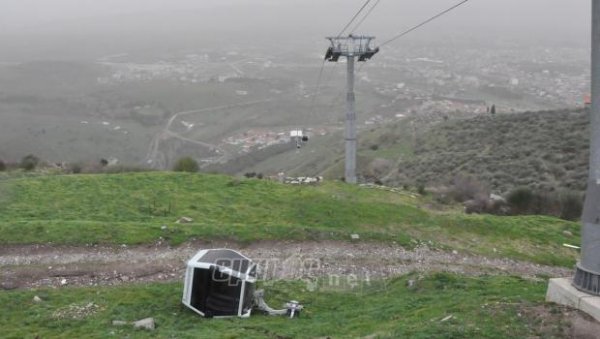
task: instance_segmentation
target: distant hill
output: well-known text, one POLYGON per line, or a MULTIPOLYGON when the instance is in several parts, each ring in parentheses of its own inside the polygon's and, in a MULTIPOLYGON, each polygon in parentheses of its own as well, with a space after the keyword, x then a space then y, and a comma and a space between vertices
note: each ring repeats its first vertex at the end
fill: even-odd
MULTIPOLYGON (((421 184, 427 186, 446 184, 458 175, 472 176, 490 187, 493 191, 502 193, 519 186, 527 186, 533 189, 546 190, 564 190, 581 191, 585 189, 588 170, 589 142, 589 111, 582 109, 568 110, 529 112, 514 114, 487 115, 463 120, 451 120, 442 122, 413 135, 413 141, 406 141, 406 135, 397 137, 404 142, 404 154, 397 153, 399 159, 393 171, 383 180, 390 185, 410 185, 421 184)), ((378 152, 383 152, 394 145, 389 143, 381 143, 378 147, 378 152)))

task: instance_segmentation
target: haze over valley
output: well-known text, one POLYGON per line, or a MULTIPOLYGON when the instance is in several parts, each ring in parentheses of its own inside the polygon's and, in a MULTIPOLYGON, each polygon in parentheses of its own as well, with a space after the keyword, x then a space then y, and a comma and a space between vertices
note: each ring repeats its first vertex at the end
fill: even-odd
MULTIPOLYGON (((298 1, 276 2, 177 2, 165 12, 161 1, 140 2, 132 1, 123 6, 61 0, 51 5, 26 1, 3 13, 3 32, 0 39, 5 46, 0 53, 0 143, 0 158, 13 163, 30 153, 50 162, 89 163, 104 159, 129 165, 168 169, 182 156, 194 156, 206 169, 239 174, 254 169, 271 174, 283 171, 306 175, 337 175, 324 160, 341 157, 345 91, 345 64, 326 63, 319 88, 315 87, 327 41, 323 36, 336 34, 337 25, 354 7, 337 0, 317 5, 298 1), (312 138, 300 151, 291 145, 290 130, 305 129, 312 138), (251 162, 243 157, 261 151, 251 162)), ((357 69, 357 106, 360 129, 376 129, 392 122, 414 121, 430 123, 485 114, 492 104, 501 113, 582 107, 589 90, 589 37, 584 4, 565 7, 558 1, 555 7, 540 1, 525 6, 513 0, 494 11, 476 4, 384 48, 374 59, 357 69), (513 5, 521 13, 512 20, 504 20, 513 5)), ((379 43, 450 2, 438 0, 424 7, 407 4, 385 4, 362 25, 360 32, 377 35, 379 43)))

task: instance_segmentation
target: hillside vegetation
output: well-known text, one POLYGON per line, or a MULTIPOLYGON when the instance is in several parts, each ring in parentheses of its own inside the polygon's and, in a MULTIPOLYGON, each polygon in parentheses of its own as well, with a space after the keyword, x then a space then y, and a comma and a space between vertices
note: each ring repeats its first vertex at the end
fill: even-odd
POLYGON ((528 112, 516 114, 487 115, 469 119, 445 121, 407 137, 406 133, 395 140, 390 132, 382 132, 379 137, 369 142, 378 146, 378 150, 373 152, 398 161, 394 169, 385 179, 386 183, 393 185, 418 185, 433 186, 447 184, 459 175, 472 176, 498 193, 505 193, 514 188, 523 186, 542 191, 572 191, 581 192, 585 190, 587 174, 589 139, 589 113, 585 110, 562 110, 558 111, 528 112))
POLYGON ((289 186, 270 181, 254 179, 244 180, 226 176, 179 173, 150 172, 121 174, 45 176, 15 178, 5 177, 0 182, 0 244, 140 244, 164 241, 176 244, 192 239, 215 240, 224 239, 242 242, 274 239, 307 240, 350 240, 350 234, 358 233, 363 241, 392 241, 410 248, 425 244, 432 248, 451 249, 494 257, 507 257, 544 264, 568 266, 574 264, 577 253, 561 245, 566 242, 575 244, 579 242, 579 224, 549 217, 533 216, 524 217, 469 216, 457 211, 437 212, 424 207, 433 204, 427 199, 409 194, 374 190, 329 181, 319 186, 289 186), (184 216, 194 219, 191 223, 175 223, 184 216))

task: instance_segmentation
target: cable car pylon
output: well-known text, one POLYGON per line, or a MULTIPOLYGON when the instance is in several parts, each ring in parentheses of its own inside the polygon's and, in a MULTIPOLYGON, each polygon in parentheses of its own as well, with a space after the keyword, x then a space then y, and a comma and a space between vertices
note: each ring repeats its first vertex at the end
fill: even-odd
POLYGON ((379 47, 373 48, 370 46, 375 37, 371 36, 358 36, 350 34, 346 37, 337 36, 325 38, 330 41, 331 45, 327 50, 325 56, 325 61, 337 62, 341 56, 346 57, 347 63, 347 87, 345 133, 345 182, 353 184, 357 183, 356 168, 357 139, 356 124, 355 97, 354 89, 355 77, 354 67, 355 59, 359 62, 365 62, 373 57, 379 51, 379 47))

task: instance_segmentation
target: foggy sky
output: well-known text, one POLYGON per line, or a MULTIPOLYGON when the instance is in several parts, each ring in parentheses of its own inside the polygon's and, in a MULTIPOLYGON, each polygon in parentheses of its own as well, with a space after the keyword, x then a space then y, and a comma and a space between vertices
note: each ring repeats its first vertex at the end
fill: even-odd
MULTIPOLYGON (((284 16, 279 19, 290 20, 294 23, 308 19, 303 15, 315 15, 319 17, 331 16, 335 19, 343 17, 350 17, 364 1, 360 0, 0 0, 0 23, 4 29, 10 30, 41 25, 93 18, 100 19, 112 16, 150 12, 163 13, 185 11, 200 11, 207 15, 212 11, 225 9, 230 11, 236 19, 241 19, 240 26, 252 22, 252 17, 266 13, 270 16, 284 16), (245 21, 238 17, 242 12, 246 15, 245 21)), ((446 20, 455 22, 461 20, 478 23, 504 21, 500 24, 510 26, 512 20, 519 24, 526 23, 537 25, 551 26, 559 20, 570 23, 564 26, 580 26, 581 21, 589 19, 590 0, 472 0, 455 12, 446 20)), ((457 0, 382 0, 378 9, 373 13, 371 21, 382 20, 391 25, 393 18, 409 17, 416 15, 430 15, 459 1, 457 0)))
MULTIPOLYGON (((282 39, 293 45, 293 39, 313 41, 338 32, 362 4, 365 0, 0 0, 0 43, 7 43, 14 49, 29 49, 29 53, 41 53, 38 44, 50 44, 53 40, 64 44, 74 37, 73 44, 102 37, 106 45, 126 44, 124 40, 151 43, 150 36, 165 40, 193 36, 200 42, 233 39, 265 41, 272 39, 282 39)), ((411 35, 411 40, 423 37, 444 37, 451 35, 458 38, 474 34, 484 35, 491 40, 508 37, 529 40, 533 43, 541 39, 558 43, 571 42, 585 46, 589 40, 590 0, 471 0, 469 3, 411 35)), ((382 41, 458 2, 458 0, 381 0, 380 5, 364 23, 358 33, 374 34, 382 41)))

